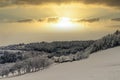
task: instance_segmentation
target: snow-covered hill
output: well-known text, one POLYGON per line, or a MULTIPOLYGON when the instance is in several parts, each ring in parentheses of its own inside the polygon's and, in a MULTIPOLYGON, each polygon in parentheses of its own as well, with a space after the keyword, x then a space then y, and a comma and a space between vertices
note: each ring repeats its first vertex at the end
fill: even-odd
POLYGON ((3 79, 0 80, 120 80, 120 47, 115 47, 117 48, 112 48, 107 50, 101 51, 98 52, 91 55, 90 56, 88 59, 86 59, 78 61, 65 63, 60 64, 51 66, 51 67, 45 70, 33 73, 26 74, 21 76, 9 78, 3 79))

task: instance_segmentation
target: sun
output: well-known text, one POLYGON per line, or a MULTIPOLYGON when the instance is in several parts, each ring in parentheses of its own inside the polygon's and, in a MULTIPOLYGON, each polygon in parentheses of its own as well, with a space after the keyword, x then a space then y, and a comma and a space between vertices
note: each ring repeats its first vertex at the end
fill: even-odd
POLYGON ((55 23, 51 23, 51 29, 52 29, 59 32, 60 30, 60 32, 63 31, 65 32, 76 31, 80 29, 81 30, 84 28, 82 24, 79 23, 79 24, 73 22, 73 19, 66 17, 59 17, 58 21, 55 23))
POLYGON ((61 17, 59 21, 64 23, 65 22, 70 22, 70 18, 64 17, 62 17, 62 19, 61 17))
POLYGON ((59 19, 58 24, 57 22, 58 27, 64 28, 70 26, 71 26, 70 18, 64 17, 63 17, 59 19))
POLYGON ((66 17, 62 17, 62 19, 61 17, 57 23, 56 22, 56 27, 60 29, 67 30, 69 30, 73 28, 74 26, 74 25, 71 21, 71 19, 66 17))

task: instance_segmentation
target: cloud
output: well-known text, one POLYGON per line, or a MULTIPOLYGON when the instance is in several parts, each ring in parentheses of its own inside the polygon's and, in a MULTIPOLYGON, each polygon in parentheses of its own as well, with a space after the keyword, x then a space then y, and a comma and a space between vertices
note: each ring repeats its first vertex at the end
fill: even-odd
POLYGON ((47 22, 51 22, 49 23, 53 22, 52 23, 54 22, 58 22, 59 20, 59 18, 57 17, 50 17, 52 18, 47 18, 47 22))
MULTIPOLYGON (((12 22, 25 23, 38 22, 43 22, 50 23, 54 23, 58 22, 60 18, 58 17, 49 17, 47 18, 34 19, 23 19, 14 21, 12 22)), ((7 20, 6 22, 8 22, 7 20)), ((9 22, 10 22, 10 21, 9 20, 9 22)))
POLYGON ((101 19, 97 18, 92 18, 88 19, 79 19, 72 21, 75 22, 87 22, 92 23, 93 22, 97 22, 101 19))
POLYGON ((113 21, 120 21, 120 18, 113 18, 115 19, 110 19, 113 21))
MULTIPOLYGON (((0 21, 1 22, 12 23, 10 22, 15 23, 13 22, 22 23, 27 23, 38 22, 43 23, 41 22, 50 23, 56 23, 60 21, 61 17, 45 17, 47 18, 34 19, 26 19, 14 20, 15 21, 5 20, 7 19, 0 21)), ((87 22, 92 23, 93 22, 97 22, 101 19, 97 18, 83 19, 75 19, 73 18, 69 20, 72 22, 77 22, 75 23, 83 22, 87 22)))
POLYGON ((49 17, 45 18, 41 18, 36 21, 41 22, 45 22, 50 23, 54 23, 58 22, 60 18, 58 17, 49 17))
POLYGON ((44 22, 45 20, 45 18, 41 18, 41 19, 36 20, 39 22, 44 22))
POLYGON ((29 23, 37 21, 33 19, 21 19, 23 20, 19 20, 15 22, 22 23, 29 23))
POLYGON ((108 6, 119 7, 120 9, 120 0, 0 0, 0 7, 4 7, 14 5, 37 5, 51 3, 59 4, 66 3, 79 3, 92 4, 106 5, 108 6))
POLYGON ((120 7, 120 0, 80 0, 84 3, 89 4, 94 4, 105 5, 115 7, 120 7))

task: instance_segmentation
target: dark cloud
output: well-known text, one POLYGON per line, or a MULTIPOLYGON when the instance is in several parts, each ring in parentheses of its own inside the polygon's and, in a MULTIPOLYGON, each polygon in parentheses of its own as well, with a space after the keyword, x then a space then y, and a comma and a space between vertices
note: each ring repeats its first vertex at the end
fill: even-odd
POLYGON ((74 3, 78 2, 76 3, 82 3, 80 2, 87 4, 94 4, 105 5, 109 6, 120 7, 120 0, 0 0, 0 6, 3 7, 13 5, 27 5, 25 4, 30 5, 37 5, 51 3, 61 4, 64 3, 69 3, 76 2, 74 3))
MULTIPOLYGON (((51 23, 56 23, 60 21, 61 17, 49 17, 47 18, 34 19, 23 19, 11 21, 7 20, 4 20, 4 22, 10 23, 9 22, 11 23, 12 22, 25 23, 37 22, 41 22, 42 24, 42 22, 51 23)), ((69 21, 78 23, 81 22, 87 22, 92 23, 93 22, 97 22, 101 19, 97 18, 92 18, 88 19, 72 19, 69 21)), ((1 22, 1 21, 0 20, 0 22, 1 22)), ((3 22, 3 21, 2 21, 2 22, 3 22)))
POLYGON ((50 17, 46 18, 42 18, 36 21, 41 22, 45 22, 50 23, 54 23, 58 22, 60 18, 58 17, 50 17))
POLYGON ((36 21, 40 22, 44 22, 45 20, 46 19, 42 18, 36 21))
POLYGON ((33 19, 22 19, 24 20, 19 20, 15 22, 22 23, 27 23, 31 22, 29 23, 36 21, 33 19))
POLYGON ((53 22, 52 23, 54 22, 58 22, 59 20, 59 18, 57 17, 50 17, 52 18, 47 18, 47 22, 51 22, 49 23, 53 22))
POLYGON ((120 18, 113 18, 115 19, 110 19, 113 21, 120 21, 120 18))
POLYGON ((93 22, 97 22, 101 19, 97 18, 92 18, 88 19, 80 19, 72 21, 74 22, 87 22, 92 23, 93 22))
POLYGON ((104 5, 116 7, 120 7, 120 0, 80 0, 83 2, 87 4, 95 4, 104 5))
POLYGON ((49 17, 47 18, 41 18, 37 20, 38 19, 24 19, 15 21, 15 22, 22 23, 29 23, 37 21, 35 22, 41 22, 54 23, 59 21, 59 17, 49 17))

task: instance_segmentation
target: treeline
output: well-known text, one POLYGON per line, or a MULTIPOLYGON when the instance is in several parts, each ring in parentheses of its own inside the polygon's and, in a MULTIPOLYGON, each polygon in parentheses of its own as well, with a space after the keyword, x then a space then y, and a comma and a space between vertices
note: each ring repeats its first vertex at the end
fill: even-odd
POLYGON ((86 58, 88 58, 90 54, 91 54, 98 51, 107 49, 115 47, 120 46, 120 32, 118 29, 115 33, 111 34, 108 35, 103 37, 103 38, 97 40, 92 44, 88 47, 87 48, 77 52, 78 53, 72 54, 70 54, 66 56, 64 55, 57 57, 58 56, 54 56, 55 62, 61 63, 64 62, 69 62, 78 60, 86 58))
POLYGON ((0 75, 3 79, 3 77, 14 76, 20 75, 32 72, 37 72, 35 71, 43 70, 45 68, 49 67, 49 65, 51 65, 53 61, 49 59, 45 56, 43 55, 44 56, 39 56, 31 58, 29 58, 25 60, 16 62, 16 63, 7 64, 5 65, 4 63, 4 66, 0 67, 0 75))
POLYGON ((105 36, 102 38, 96 41, 84 51, 88 52, 88 50, 90 54, 96 52, 100 50, 105 50, 106 49, 115 47, 120 46, 120 32, 118 29, 114 34, 110 34, 106 36, 105 36))
POLYGON ((93 44, 94 41, 92 40, 88 41, 60 41, 62 42, 58 41, 49 43, 45 42, 36 43, 24 44, 12 45, 4 47, 1 47, 1 49, 6 50, 15 50, 30 51, 36 51, 50 53, 57 56, 65 55, 69 55, 70 53, 75 54, 77 52, 85 49, 92 44, 93 44))

